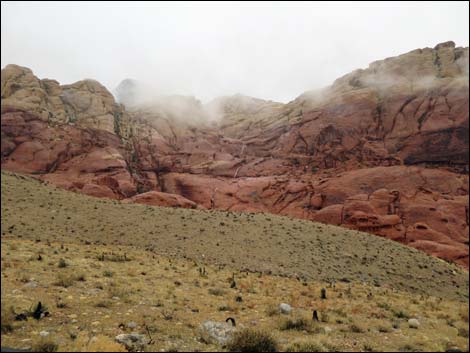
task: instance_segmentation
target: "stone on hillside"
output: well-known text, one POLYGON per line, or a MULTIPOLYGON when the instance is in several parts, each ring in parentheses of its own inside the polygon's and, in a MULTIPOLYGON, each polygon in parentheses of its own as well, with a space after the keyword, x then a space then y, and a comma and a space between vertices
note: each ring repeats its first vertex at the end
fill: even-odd
POLYGON ((289 304, 283 303, 282 302, 279 306, 279 311, 283 314, 290 314, 292 312, 292 308, 289 304))
POLYGON ((234 331, 235 333, 236 328, 230 325, 230 324, 212 321, 205 321, 201 326, 201 336, 204 341, 210 343, 216 343, 223 346, 232 338, 234 331))
POLYGON ((410 328, 416 329, 420 326, 420 322, 416 319, 414 318, 412 318, 408 320, 408 324, 410 328))
POLYGON ((115 341, 119 343, 125 345, 126 349, 132 352, 138 351, 142 351, 147 343, 147 341, 144 335, 139 334, 135 333, 130 333, 132 334, 122 334, 118 335, 115 337, 115 341))

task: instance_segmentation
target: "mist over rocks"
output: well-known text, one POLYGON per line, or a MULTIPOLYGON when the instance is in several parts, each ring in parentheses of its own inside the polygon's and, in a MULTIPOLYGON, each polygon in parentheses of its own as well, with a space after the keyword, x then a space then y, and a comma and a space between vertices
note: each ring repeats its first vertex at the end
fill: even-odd
POLYGON ((468 268, 468 145, 469 141, 468 50, 447 42, 431 48, 417 49, 402 55, 371 63, 368 68, 356 70, 340 78, 324 89, 307 92, 286 104, 239 95, 218 98, 204 105, 192 96, 164 96, 133 79, 123 80, 112 94, 96 81, 88 80, 62 86, 55 80, 40 80, 27 68, 9 65, 2 70, 2 168, 31 174, 67 189, 100 197, 163 205, 168 201, 173 206, 254 212, 268 212, 344 226, 396 240, 468 268))

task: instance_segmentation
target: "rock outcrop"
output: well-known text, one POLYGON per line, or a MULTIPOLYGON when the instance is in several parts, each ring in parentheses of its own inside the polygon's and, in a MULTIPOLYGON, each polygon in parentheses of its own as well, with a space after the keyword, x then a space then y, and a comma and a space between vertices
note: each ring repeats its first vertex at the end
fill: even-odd
POLYGON ((136 104, 135 81, 127 80, 119 87, 120 101, 126 104, 125 110, 101 84, 91 80, 61 86, 54 80, 38 80, 29 69, 9 65, 2 70, 2 168, 32 174, 68 189, 94 195, 153 205, 255 212, 268 212, 344 226, 396 240, 468 268, 469 203, 468 199, 469 127, 469 107, 468 48, 456 48, 452 41, 372 63, 367 69, 355 71, 340 78, 323 90, 307 92, 288 104, 272 102, 239 95, 219 98, 204 106, 194 98, 181 96, 157 97, 145 104, 136 104))

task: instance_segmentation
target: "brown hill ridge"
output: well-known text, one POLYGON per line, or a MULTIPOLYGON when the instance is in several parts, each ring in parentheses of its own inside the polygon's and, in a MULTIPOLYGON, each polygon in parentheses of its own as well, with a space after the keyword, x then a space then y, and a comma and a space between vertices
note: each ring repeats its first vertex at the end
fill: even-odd
MULTIPOLYGON (((219 98, 204 106, 194 98, 181 96, 161 97, 144 104, 124 106, 116 103, 112 95, 96 81, 88 80, 62 86, 52 80, 38 80, 29 69, 10 64, 2 70, 2 168, 17 172, 29 173, 67 189, 91 195, 161 205, 241 211, 268 212, 329 223, 372 233, 399 241, 468 268, 468 217, 469 109, 468 48, 456 48, 452 41, 369 64, 368 68, 345 75, 323 90, 307 92, 288 104, 266 101, 240 95, 219 98)), ((119 97, 126 103, 126 94, 132 96, 133 85, 128 82, 119 97)))

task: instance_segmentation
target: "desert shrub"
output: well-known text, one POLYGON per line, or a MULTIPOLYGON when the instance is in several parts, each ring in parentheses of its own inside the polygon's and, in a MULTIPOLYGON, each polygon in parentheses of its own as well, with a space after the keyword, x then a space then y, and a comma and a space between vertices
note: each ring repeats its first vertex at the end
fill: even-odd
POLYGON ((458 329, 458 335, 465 338, 469 338, 469 331, 468 327, 462 327, 458 329))
POLYGON ((307 342, 296 342, 286 348, 286 352, 328 352, 328 349, 321 344, 317 342, 313 341, 309 341, 307 342))
POLYGON ((353 323, 349 326, 349 330, 354 333, 365 333, 363 332, 367 331, 363 326, 357 323, 353 323))
POLYGON ((377 304, 378 307, 383 309, 386 310, 390 310, 391 308, 389 304, 385 302, 381 302, 377 304))
POLYGON ((410 344, 406 344, 400 348, 399 351, 402 352, 421 352, 422 350, 421 351, 420 347, 410 344))
POLYGON ((266 314, 270 317, 277 315, 279 315, 279 310, 278 306, 272 304, 268 306, 266 310, 266 314))
POLYGON ((113 297, 126 298, 129 296, 130 292, 125 288, 121 287, 118 283, 114 282, 111 282, 108 287, 107 289, 108 295, 111 299, 113 297))
POLYGON ((103 272, 103 276, 105 277, 109 277, 107 278, 113 277, 114 273, 112 271, 106 270, 103 272))
POLYGON ((391 331, 391 327, 385 325, 381 325, 378 327, 378 331, 382 333, 387 333, 391 331))
POLYGON ((13 326, 14 316, 12 308, 6 308, 6 307, 3 302, 2 304, 1 302, 1 333, 7 333, 12 332, 14 328, 13 326))
POLYGON ((111 307, 112 303, 112 301, 108 300, 102 300, 98 301, 95 305, 95 307, 103 308, 107 308, 111 307))
POLYGON ((76 280, 79 281, 83 282, 86 281, 86 276, 82 273, 76 275, 76 280))
POLYGON ((289 330, 306 331, 312 333, 317 333, 321 332, 321 328, 319 326, 309 319, 302 317, 298 317, 294 318, 286 318, 281 321, 280 326, 280 330, 289 330))
POLYGON ((61 273, 59 274, 58 274, 56 282, 54 283, 56 286, 60 286, 62 287, 67 288, 73 285, 77 279, 75 275, 73 274, 67 274, 61 273))
POLYGON ((215 296, 223 296, 225 293, 225 291, 219 288, 209 288, 208 293, 215 296))
POLYGON ((128 352, 123 345, 116 342, 111 338, 103 335, 98 335, 91 338, 86 333, 82 332, 77 335, 75 334, 72 342, 68 342, 67 347, 68 347, 67 351, 74 352, 128 352))
POLYGON ((218 311, 233 311, 233 308, 227 305, 223 305, 218 307, 218 311))
POLYGON ((99 255, 98 254, 97 259, 100 261, 122 262, 132 261, 131 260, 131 259, 127 257, 127 254, 115 254, 113 253, 109 254, 107 253, 103 253, 99 255))
POLYGON ((64 268, 68 266, 66 261, 62 258, 59 260, 58 267, 60 268, 64 268))
POLYGON ((366 343, 365 345, 364 343, 363 350, 365 352, 374 352, 376 351, 373 346, 368 343, 366 343))
POLYGON ((33 352, 57 352, 58 350, 58 345, 51 339, 44 338, 33 344, 32 349, 33 352))
POLYGON ((468 323, 469 321, 469 314, 468 307, 466 308, 461 309, 460 314, 461 319, 465 322, 468 323))
POLYGON ((261 331, 247 328, 240 331, 235 332, 233 338, 229 341, 227 345, 227 349, 232 352, 276 352, 278 348, 278 345, 275 339, 271 334, 261 331))
POLYGON ((397 318, 404 319, 408 319, 410 318, 408 314, 405 312, 401 310, 394 310, 392 311, 395 317, 397 318))

